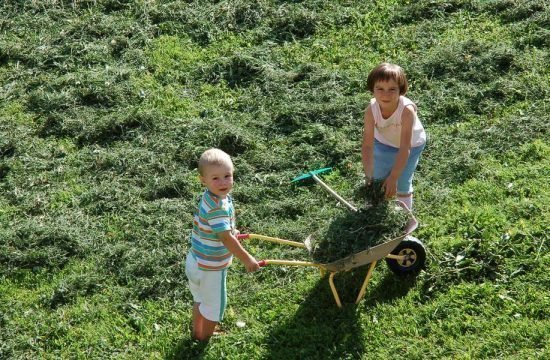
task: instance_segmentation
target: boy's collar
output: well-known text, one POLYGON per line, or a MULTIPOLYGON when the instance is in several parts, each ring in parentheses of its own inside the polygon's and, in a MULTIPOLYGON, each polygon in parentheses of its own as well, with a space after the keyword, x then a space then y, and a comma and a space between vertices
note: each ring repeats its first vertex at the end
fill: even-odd
MULTIPOLYGON (((205 192, 211 197, 217 200, 224 200, 221 197, 217 195, 212 192, 207 188, 206 188, 205 192)), ((230 197, 229 193, 225 198, 226 199, 230 197)))
POLYGON ((214 198, 218 199, 221 198, 212 192, 207 188, 206 190, 205 190, 208 195, 214 198))

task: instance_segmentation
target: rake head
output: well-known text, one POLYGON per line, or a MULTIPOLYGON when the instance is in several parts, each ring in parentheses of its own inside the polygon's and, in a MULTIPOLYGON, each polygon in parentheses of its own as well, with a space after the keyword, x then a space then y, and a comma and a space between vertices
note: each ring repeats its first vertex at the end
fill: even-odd
POLYGON ((314 176, 312 175, 317 175, 332 170, 332 167, 327 167, 329 168, 324 168, 316 170, 311 171, 307 173, 301 175, 293 179, 291 182, 296 182, 310 179, 314 176))

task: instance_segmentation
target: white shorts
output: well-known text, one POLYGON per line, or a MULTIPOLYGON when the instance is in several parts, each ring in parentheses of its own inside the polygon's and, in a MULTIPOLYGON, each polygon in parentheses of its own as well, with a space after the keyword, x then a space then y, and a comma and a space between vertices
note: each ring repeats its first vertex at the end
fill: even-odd
POLYGON ((186 259, 186 266, 185 270, 188 280, 190 289, 195 303, 199 303, 199 313, 208 320, 216 322, 220 322, 223 318, 227 300, 226 283, 226 279, 227 269, 216 271, 210 271, 200 270, 194 256, 188 252, 186 259))

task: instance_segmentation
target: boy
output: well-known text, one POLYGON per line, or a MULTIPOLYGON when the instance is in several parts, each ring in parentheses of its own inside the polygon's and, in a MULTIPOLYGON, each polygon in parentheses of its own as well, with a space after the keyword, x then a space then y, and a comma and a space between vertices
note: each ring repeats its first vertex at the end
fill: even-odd
POLYGON ((222 320, 226 305, 226 273, 234 255, 242 261, 248 272, 258 271, 259 267, 257 262, 242 246, 236 237, 234 209, 232 199, 229 194, 233 186, 233 164, 229 155, 218 149, 209 149, 200 156, 198 169, 201 183, 207 187, 200 200, 198 209, 194 216, 194 222, 191 237, 191 248, 186 259, 186 273, 194 300, 193 313, 193 326, 192 335, 193 339, 203 341, 208 340, 212 335, 218 322, 222 320))

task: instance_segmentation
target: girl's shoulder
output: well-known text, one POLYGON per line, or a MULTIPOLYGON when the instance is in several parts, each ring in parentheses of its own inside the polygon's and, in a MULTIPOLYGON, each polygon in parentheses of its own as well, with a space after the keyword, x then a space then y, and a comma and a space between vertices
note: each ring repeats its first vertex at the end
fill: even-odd
POLYGON ((371 110, 379 107, 379 105, 375 98, 373 98, 369 101, 369 105, 368 103, 366 110, 371 109, 371 110))
POLYGON ((365 109, 365 118, 374 118, 374 107, 373 103, 369 103, 365 109))
POLYGON ((417 114, 416 113, 416 109, 413 109, 412 106, 405 106, 401 114, 401 122, 406 121, 410 121, 414 122, 416 118, 417 114))
POLYGON ((416 105, 414 101, 413 101, 409 98, 403 95, 400 96, 400 101, 405 107, 411 105, 413 105, 416 109, 416 105))

